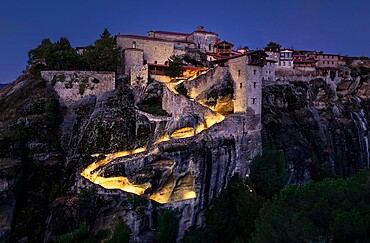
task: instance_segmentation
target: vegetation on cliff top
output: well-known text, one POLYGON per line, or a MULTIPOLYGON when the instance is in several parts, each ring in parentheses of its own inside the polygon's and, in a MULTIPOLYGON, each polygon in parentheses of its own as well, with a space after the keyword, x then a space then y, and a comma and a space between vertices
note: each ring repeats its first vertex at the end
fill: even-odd
POLYGON ((34 71, 45 70, 82 70, 105 71, 116 71, 118 66, 120 63, 120 52, 116 45, 115 37, 111 36, 106 28, 99 39, 95 41, 94 45, 87 46, 80 54, 72 47, 68 39, 64 37, 62 37, 54 43, 51 42, 49 38, 44 39, 38 47, 29 51, 28 56, 28 63, 34 71))

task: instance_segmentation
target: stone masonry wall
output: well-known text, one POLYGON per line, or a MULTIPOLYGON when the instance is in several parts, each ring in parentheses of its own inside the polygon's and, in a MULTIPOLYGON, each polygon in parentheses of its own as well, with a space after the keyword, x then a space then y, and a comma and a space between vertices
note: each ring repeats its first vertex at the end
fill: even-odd
POLYGON ((135 48, 129 48, 124 50, 124 54, 123 58, 124 62, 124 71, 126 75, 130 75, 130 71, 132 67, 137 66, 142 66, 144 62, 144 55, 143 50, 135 48))
POLYGON ((242 112, 246 112, 246 125, 245 129, 250 130, 261 130, 261 122, 262 88, 262 67, 258 66, 248 65, 247 66, 248 56, 242 56, 242 57, 231 59, 227 62, 229 69, 230 74, 235 82, 234 91, 235 96, 234 109, 234 113, 242 112))
POLYGON ((214 33, 202 31, 195 31, 197 32, 193 32, 188 38, 188 40, 194 42, 196 45, 197 48, 199 44, 199 49, 200 49, 204 52, 211 52, 213 49, 213 47, 218 40, 218 35, 214 33))
POLYGON ((159 64, 163 64, 167 61, 170 56, 174 54, 174 46, 173 42, 162 40, 155 39, 151 40, 150 38, 138 38, 123 36, 117 36, 117 45, 124 50, 128 48, 133 48, 133 42, 137 43, 135 48, 142 49, 144 52, 144 59, 149 63, 153 63, 157 62, 159 64))
POLYGON ((115 72, 77 71, 42 71, 41 74, 42 78, 51 83, 55 90, 58 94, 61 105, 68 106, 80 99, 86 96, 99 94, 107 91, 115 89, 115 72))
POLYGON ((228 72, 226 67, 221 67, 217 66, 216 68, 210 69, 204 74, 203 74, 192 80, 188 80, 183 82, 184 86, 187 90, 190 97, 195 98, 202 93, 214 85, 220 80, 223 79, 228 72))

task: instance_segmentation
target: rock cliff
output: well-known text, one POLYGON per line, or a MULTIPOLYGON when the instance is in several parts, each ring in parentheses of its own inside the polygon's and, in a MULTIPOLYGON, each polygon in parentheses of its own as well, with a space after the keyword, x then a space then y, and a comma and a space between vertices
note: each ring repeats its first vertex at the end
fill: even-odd
MULTIPOLYGON (((167 103, 167 112, 177 114, 178 122, 166 115, 150 114, 136 106, 133 91, 127 87, 93 96, 88 96, 67 108, 60 107, 52 88, 44 81, 29 75, 25 75, 0 91, 0 206, 2 216, 0 222, 0 239, 6 241, 55 241, 57 236, 70 232, 86 222, 92 235, 110 228, 115 218, 122 218, 130 226, 133 241, 149 242, 153 240, 153 230, 157 227, 159 212, 165 208, 178 208, 180 216, 180 237, 189 226, 203 224, 203 213, 234 173, 238 173, 244 177, 249 173, 247 164, 260 152, 261 134, 256 131, 243 131, 245 118, 237 114, 228 115, 221 123, 206 124, 206 118, 198 119, 200 124, 190 124, 181 112, 175 112, 176 105, 167 103), (145 203, 132 194, 116 189, 107 189, 84 178, 80 173, 90 165, 110 158, 109 163, 98 164, 89 175, 111 178, 125 178, 129 184, 144 185, 142 192, 145 203), (193 129, 191 136, 167 141, 166 136, 174 136, 179 129, 197 128, 202 123, 203 130, 193 129)), ((304 183, 310 180, 320 180, 328 176, 349 176, 359 169, 369 165, 370 84, 368 74, 360 68, 355 76, 336 85, 330 85, 319 79, 308 82, 294 82, 284 85, 270 85, 263 88, 262 142, 264 146, 273 145, 284 151, 290 176, 289 183, 304 183)), ((140 104, 160 103, 162 97, 167 91, 156 83, 141 94, 140 104)), ((172 97, 174 101, 199 110, 204 114, 215 114, 215 112, 196 106, 180 97, 172 97)), ((191 108, 182 110, 191 112, 191 108)))

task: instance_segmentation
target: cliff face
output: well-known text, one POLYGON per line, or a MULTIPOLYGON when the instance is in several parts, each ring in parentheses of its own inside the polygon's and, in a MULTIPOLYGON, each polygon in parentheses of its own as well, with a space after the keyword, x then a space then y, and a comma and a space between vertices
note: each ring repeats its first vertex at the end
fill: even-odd
POLYGON ((358 77, 353 80, 341 82, 337 87, 328 85, 321 80, 313 80, 309 82, 293 82, 288 85, 266 86, 263 91, 263 129, 262 134, 265 145, 273 144, 284 150, 285 156, 291 171, 290 183, 302 183, 309 179, 320 180, 328 176, 349 176, 361 168, 369 166, 369 147, 370 91, 369 80, 365 77, 358 77))
POLYGON ((49 205, 60 189, 61 172, 63 165, 62 150, 60 149, 57 131, 59 116, 58 104, 52 91, 47 87, 46 82, 34 79, 28 75, 24 75, 1 91, 0 96, 0 188, 1 195, 0 202, 0 240, 25 241, 41 241, 45 220, 49 213, 49 205))
MULTIPOLYGON (((189 101, 179 103, 191 108, 181 110, 173 104, 166 106, 177 120, 165 116, 149 115, 137 109, 132 91, 128 87, 94 96, 88 96, 66 109, 59 108, 53 89, 43 81, 24 76, 0 92, 0 208, 2 217, 0 221, 0 240, 48 241, 78 228, 85 220, 93 233, 109 228, 116 217, 123 218, 132 231, 133 238, 138 241, 151 242, 160 209, 171 207, 178 209, 180 214, 180 236, 189 226, 202 224, 204 211, 227 183, 229 178, 235 173, 245 176, 249 173, 247 165, 260 150, 261 135, 256 131, 243 132, 245 117, 234 114, 211 127, 206 124, 207 116, 198 119, 198 124, 189 123, 187 113, 198 107, 189 101), (126 154, 121 151, 131 151, 127 157, 118 156, 108 163, 97 166, 91 175, 110 177, 126 177, 130 183, 137 185, 150 185, 143 189, 143 197, 154 199, 141 205, 132 199, 132 195, 115 189, 107 189, 84 178, 79 174, 89 165, 107 158, 116 152, 126 154), (181 138, 173 141, 162 140, 157 134, 168 136, 176 134, 181 138), (166 200, 168 204, 159 204, 158 200, 166 200), (146 149, 134 152, 139 146, 146 149), (198 133, 199 127, 208 129, 198 133), (175 132, 185 128, 185 133, 175 132), (189 132, 193 135, 180 137, 189 132)), ((291 173, 289 183, 304 183, 310 179, 319 180, 327 176, 348 176, 369 164, 370 83, 367 75, 362 75, 341 83, 336 86, 327 84, 321 80, 313 80, 309 82, 293 82, 288 85, 267 86, 263 88, 263 123, 262 138, 264 146, 274 145, 283 150, 291 173)), ((156 105, 165 91, 157 87, 154 96, 156 105)), ((174 102, 182 97, 173 97, 174 102)))

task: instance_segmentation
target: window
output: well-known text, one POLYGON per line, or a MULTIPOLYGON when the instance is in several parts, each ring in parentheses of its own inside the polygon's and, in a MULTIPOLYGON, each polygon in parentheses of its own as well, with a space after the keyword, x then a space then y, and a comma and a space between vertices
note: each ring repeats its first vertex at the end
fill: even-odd
POLYGON ((238 76, 240 76, 240 72, 242 71, 238 70, 238 76))
POLYGON ((253 70, 253 75, 256 75, 256 70, 253 70))
POLYGON ((155 59, 154 64, 157 64, 157 61, 155 59))
POLYGON ((132 43, 132 48, 136 49, 136 42, 134 40, 132 43))
POLYGON ((209 44, 209 51, 211 51, 211 44, 209 44))
POLYGON ((252 104, 255 104, 256 102, 256 98, 252 98, 252 104))
POLYGON ((253 88, 256 88, 257 84, 257 82, 253 82, 253 88))
POLYGON ((198 42, 198 49, 200 49, 200 44, 198 42))
POLYGON ((242 87, 242 83, 240 83, 240 90, 242 87))

